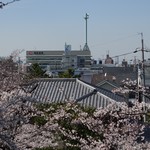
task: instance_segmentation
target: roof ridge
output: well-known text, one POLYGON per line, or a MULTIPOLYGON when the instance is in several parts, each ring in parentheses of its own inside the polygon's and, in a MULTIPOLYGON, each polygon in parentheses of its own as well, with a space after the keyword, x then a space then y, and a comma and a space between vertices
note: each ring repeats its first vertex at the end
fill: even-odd
POLYGON ((74 78, 36 78, 37 81, 76 81, 76 79, 74 78))

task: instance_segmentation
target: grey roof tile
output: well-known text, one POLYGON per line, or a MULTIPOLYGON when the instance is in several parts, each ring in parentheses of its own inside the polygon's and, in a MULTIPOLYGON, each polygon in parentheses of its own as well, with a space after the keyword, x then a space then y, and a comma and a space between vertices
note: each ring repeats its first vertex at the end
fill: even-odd
MULTIPOLYGON (((37 88, 32 92, 31 97, 35 99, 36 99, 37 102, 47 103, 58 102, 63 102, 67 100, 71 100, 71 99, 75 100, 93 91, 93 90, 97 88, 95 87, 84 82, 78 79, 74 79, 54 78, 51 78, 47 79, 37 79, 37 81, 33 84, 38 84, 37 88)), ((79 102, 81 105, 85 105, 97 108, 101 107, 105 107, 112 101, 118 101, 115 99, 119 99, 119 95, 118 97, 112 93, 104 90, 105 91, 99 90, 97 89, 97 93, 84 98, 84 99, 79 102)))

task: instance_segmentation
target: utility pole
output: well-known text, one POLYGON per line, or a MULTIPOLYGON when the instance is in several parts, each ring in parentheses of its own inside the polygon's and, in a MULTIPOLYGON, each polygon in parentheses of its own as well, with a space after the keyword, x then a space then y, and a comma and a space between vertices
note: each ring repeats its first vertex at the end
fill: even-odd
POLYGON ((145 71, 144 58, 144 44, 143 33, 139 33, 141 34, 141 41, 142 47, 141 52, 142 50, 142 69, 143 83, 144 88, 145 86, 145 71))
MULTIPOLYGON (((142 55, 142 69, 141 67, 142 71, 142 76, 143 84, 142 82, 144 89, 142 93, 142 100, 144 103, 143 109, 144 113, 146 112, 145 103, 145 98, 144 94, 145 86, 145 70, 144 57, 144 44, 143 33, 139 33, 141 34, 141 39, 142 49, 141 47, 142 55)), ((146 115, 143 115, 143 119, 145 123, 146 120, 146 115)))

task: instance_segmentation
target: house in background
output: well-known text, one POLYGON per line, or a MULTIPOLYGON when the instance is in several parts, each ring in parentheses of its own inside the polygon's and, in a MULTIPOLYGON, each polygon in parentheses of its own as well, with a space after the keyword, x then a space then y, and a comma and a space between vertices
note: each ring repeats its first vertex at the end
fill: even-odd
POLYGON ((134 81, 135 80, 137 80, 138 72, 137 73, 137 68, 136 68, 133 66, 129 67, 103 67, 101 68, 101 72, 97 74, 93 74, 92 77, 92 79, 91 84, 96 85, 102 86, 105 84, 103 83, 108 84, 109 81, 109 85, 110 85, 115 88, 116 87, 120 87, 122 81, 128 78, 134 81))
POLYGON ((104 80, 100 82, 95 86, 97 86, 107 90, 111 91, 115 89, 119 88, 119 85, 118 85, 113 81, 104 80))
POLYGON ((114 66, 112 67, 102 66, 95 70, 89 70, 89 71, 82 74, 80 79, 84 81, 89 83, 90 84, 104 88, 108 90, 112 90, 112 89, 120 87, 120 84, 121 86, 123 80, 128 79, 126 78, 133 80, 131 81, 137 80, 138 74, 138 70, 137 68, 133 66, 127 67, 118 67, 114 66))

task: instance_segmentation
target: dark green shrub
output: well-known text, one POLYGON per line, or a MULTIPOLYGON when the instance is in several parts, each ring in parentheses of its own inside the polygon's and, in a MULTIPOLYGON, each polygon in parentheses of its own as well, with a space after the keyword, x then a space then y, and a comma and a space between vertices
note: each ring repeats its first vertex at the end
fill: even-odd
POLYGON ((47 120, 43 117, 45 116, 35 116, 31 117, 29 121, 31 124, 35 124, 39 126, 42 126, 46 124, 47 122, 47 120))

